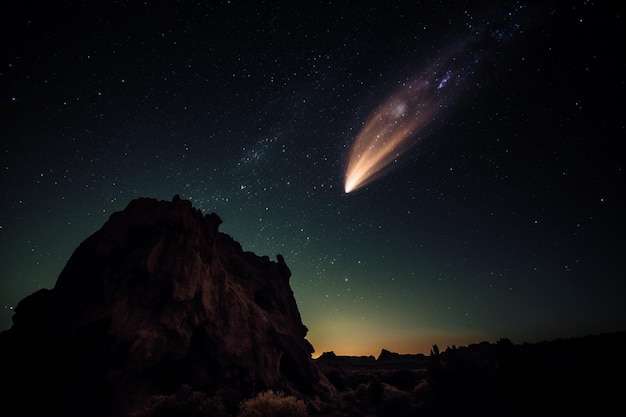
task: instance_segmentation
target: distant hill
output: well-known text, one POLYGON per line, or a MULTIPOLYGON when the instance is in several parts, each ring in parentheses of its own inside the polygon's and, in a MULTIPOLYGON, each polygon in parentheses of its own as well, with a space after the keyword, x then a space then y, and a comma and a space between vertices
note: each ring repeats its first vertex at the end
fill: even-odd
POLYGON ((336 356, 333 351, 323 353, 315 360, 319 367, 326 371, 336 369, 344 371, 353 370, 362 370, 367 369, 371 370, 400 369, 422 369, 426 367, 428 363, 428 357, 422 354, 401 354, 382 349, 378 357, 370 356, 336 356))

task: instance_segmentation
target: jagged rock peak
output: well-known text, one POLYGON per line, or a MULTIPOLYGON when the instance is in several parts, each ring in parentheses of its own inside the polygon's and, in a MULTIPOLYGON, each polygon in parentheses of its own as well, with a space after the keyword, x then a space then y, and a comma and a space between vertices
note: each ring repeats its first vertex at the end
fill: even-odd
POLYGON ((389 351, 389 350, 383 348, 377 359, 378 360, 380 361, 385 360, 392 360, 396 359, 401 356, 398 353, 389 351))
POLYGON ((243 397, 264 388, 279 389, 308 400, 312 407, 324 408, 337 399, 336 392, 311 359, 313 348, 305 338, 307 329, 302 322, 289 282, 291 272, 280 254, 276 261, 244 251, 239 243, 217 229, 223 221, 214 213, 204 215, 188 201, 176 196, 170 202, 143 197, 131 201, 124 210, 114 213, 102 227, 79 245, 60 274, 54 288, 40 290, 22 300, 16 307, 12 328, 0 334, 0 346, 5 353, 0 361, 4 377, 16 382, 0 397, 0 414, 99 415, 128 413, 152 395, 172 393, 185 383, 208 393, 227 390, 243 397), (26 391, 40 400, 26 405, 13 401, 26 391))
POLYGON ((337 355, 333 352, 335 351, 326 351, 328 352, 323 352, 323 354, 317 359, 333 359, 337 358, 337 355))

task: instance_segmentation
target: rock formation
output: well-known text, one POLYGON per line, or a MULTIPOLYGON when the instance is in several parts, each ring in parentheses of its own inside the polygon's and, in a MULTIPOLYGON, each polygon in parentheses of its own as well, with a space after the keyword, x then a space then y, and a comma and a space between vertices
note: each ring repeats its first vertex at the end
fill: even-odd
POLYGON ((401 354, 383 349, 376 360, 381 366, 390 366, 403 367, 407 369, 416 368, 421 368, 427 365, 429 359, 423 354, 401 354))
POLYGON ((177 196, 170 202, 144 198, 134 200, 122 211, 113 214, 102 228, 89 237, 75 250, 53 288, 40 290, 22 300, 16 307, 12 328, 0 334, 0 368, 9 388, 2 391, 0 415, 122 415, 140 406, 150 395, 171 393, 184 384, 209 393, 228 392, 245 397, 266 388, 278 389, 307 400, 312 407, 323 408, 331 403, 336 393, 311 358, 313 348, 305 338, 308 329, 303 325, 289 282, 291 272, 280 254, 275 262, 246 251, 228 235, 218 231, 221 220, 216 214, 205 215, 177 196))

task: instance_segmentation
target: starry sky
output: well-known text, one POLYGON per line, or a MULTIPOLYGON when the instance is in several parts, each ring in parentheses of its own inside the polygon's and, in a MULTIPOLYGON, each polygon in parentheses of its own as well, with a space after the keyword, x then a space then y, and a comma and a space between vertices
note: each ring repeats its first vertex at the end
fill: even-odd
POLYGON ((0 329, 9 328, 15 304, 40 288, 51 288, 75 247, 137 196, 170 200, 177 193, 206 213, 216 212, 224 221, 220 229, 260 256, 283 254, 292 272, 291 285, 316 356, 328 350, 342 355, 377 355, 382 348, 403 353, 427 353, 434 343, 441 347, 507 338, 522 343, 626 329, 625 272, 624 117, 625 57, 617 42, 624 33, 624 16, 611 2, 450 2, 446 1, 382 2, 230 2, 42 2, 4 1, 1 7, 2 50, 0 59, 0 329), (419 117, 386 165, 372 180, 346 194, 346 171, 355 140, 390 97, 407 122, 419 117))

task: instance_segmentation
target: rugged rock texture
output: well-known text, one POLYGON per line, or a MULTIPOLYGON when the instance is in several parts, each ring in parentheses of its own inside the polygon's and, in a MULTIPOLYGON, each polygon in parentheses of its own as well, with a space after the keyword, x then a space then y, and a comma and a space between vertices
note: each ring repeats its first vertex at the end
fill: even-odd
POLYGON ((1 366, 4 381, 12 385, 1 394, 0 415, 119 415, 128 413, 152 395, 172 393, 183 384, 211 393, 246 396, 265 388, 279 389, 306 399, 313 407, 323 408, 332 402, 337 394, 311 358, 313 348, 305 338, 308 329, 303 325, 289 282, 290 271, 281 255, 274 261, 243 250, 231 237, 217 230, 221 220, 216 214, 205 215, 177 196, 170 202, 143 198, 132 201, 123 211, 113 214, 101 229, 85 240, 72 255, 53 289, 43 289, 22 300, 16 308, 12 328, 0 334, 1 366))

